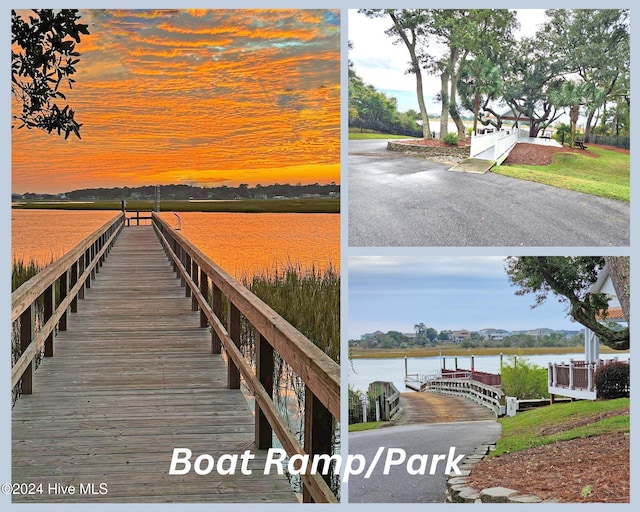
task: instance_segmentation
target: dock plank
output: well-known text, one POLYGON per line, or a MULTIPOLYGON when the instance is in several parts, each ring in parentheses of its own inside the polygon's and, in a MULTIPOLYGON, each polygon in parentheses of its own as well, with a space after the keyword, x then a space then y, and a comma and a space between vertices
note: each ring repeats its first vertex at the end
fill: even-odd
POLYGON ((226 389, 226 363, 220 355, 211 355, 209 330, 199 328, 199 312, 195 312, 160 245, 151 226, 126 227, 75 312, 69 316, 68 329, 55 337, 55 357, 44 359, 36 373, 34 394, 21 396, 12 410, 12 481, 42 483, 46 491, 39 495, 12 496, 15 502, 81 502, 130 503, 155 502, 294 503, 298 499, 284 476, 263 474, 266 451, 254 449, 254 417, 242 392, 226 389), (168 475, 173 448, 190 448, 195 455, 242 454, 246 449, 256 456, 249 464, 250 474, 222 475, 214 471, 207 475, 168 475), (49 491, 48 485, 74 486, 106 483, 107 493, 69 495, 49 491))

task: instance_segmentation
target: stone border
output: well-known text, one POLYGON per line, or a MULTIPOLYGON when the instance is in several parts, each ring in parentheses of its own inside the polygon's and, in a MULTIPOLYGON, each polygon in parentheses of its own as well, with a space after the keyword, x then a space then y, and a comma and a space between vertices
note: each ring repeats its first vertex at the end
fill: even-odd
POLYGON ((450 157, 466 159, 470 157, 470 146, 428 146, 416 144, 411 144, 394 141, 389 141, 387 144, 387 151, 415 154, 427 157, 450 157))
POLYGON ((489 453, 495 449, 495 444, 490 445, 482 445, 476 448, 474 453, 465 457, 460 466, 461 475, 449 475, 447 479, 447 485, 445 503, 546 503, 557 502, 553 500, 545 501, 533 494, 521 494, 514 490, 502 487, 492 487, 479 490, 469 485, 469 478, 471 471, 475 465, 486 457, 489 453))

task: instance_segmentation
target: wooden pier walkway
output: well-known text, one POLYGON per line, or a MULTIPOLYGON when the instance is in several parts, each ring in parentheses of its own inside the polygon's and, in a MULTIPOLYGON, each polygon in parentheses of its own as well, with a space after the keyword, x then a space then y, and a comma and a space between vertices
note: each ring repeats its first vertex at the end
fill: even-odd
POLYGON ((296 496, 285 476, 263 474, 266 450, 256 449, 254 434, 255 419, 241 391, 228 388, 226 363, 220 354, 212 354, 210 329, 201 327, 201 317, 177 278, 152 226, 124 227, 74 313, 65 318, 65 329, 55 335, 55 357, 45 357, 33 380, 32 394, 22 394, 12 410, 12 482, 43 484, 43 494, 13 496, 13 501, 74 502, 296 502, 296 496), (248 465, 252 475, 240 474, 240 462, 235 475, 219 475, 215 470, 207 475, 197 475, 193 470, 184 476, 168 475, 173 448, 188 448, 193 451, 192 462, 199 454, 211 454, 217 463, 220 454, 241 454, 247 449, 257 456, 248 465), (79 486, 93 484, 94 494, 78 494, 79 486), (74 485, 76 495, 62 492, 74 485), (51 492, 51 485, 59 484, 58 492, 51 492))

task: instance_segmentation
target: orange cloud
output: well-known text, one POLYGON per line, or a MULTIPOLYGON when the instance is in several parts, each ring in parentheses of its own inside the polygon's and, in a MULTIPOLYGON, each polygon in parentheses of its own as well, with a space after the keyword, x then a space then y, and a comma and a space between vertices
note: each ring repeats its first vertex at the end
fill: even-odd
POLYGON ((13 189, 18 192, 61 192, 84 187, 171 183, 186 180, 204 184, 208 183, 339 182, 340 128, 339 17, 335 11, 277 10, 122 11, 95 10, 82 12, 90 23, 91 35, 84 37, 78 49, 82 54, 73 91, 63 91, 82 125, 82 140, 66 139, 24 129, 12 131, 12 167, 13 189))

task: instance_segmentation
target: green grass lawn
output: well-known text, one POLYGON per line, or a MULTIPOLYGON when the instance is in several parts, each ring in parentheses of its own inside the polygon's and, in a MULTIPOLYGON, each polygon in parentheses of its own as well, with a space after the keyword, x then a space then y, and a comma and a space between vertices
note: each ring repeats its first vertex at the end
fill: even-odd
POLYGON ((582 438, 603 434, 630 431, 630 419, 629 412, 622 410, 629 407, 630 401, 628 397, 614 400, 592 401, 585 400, 567 403, 560 403, 519 413, 515 416, 499 419, 503 429, 501 437, 492 456, 516 452, 543 445, 578 438, 582 438), (598 415, 616 410, 618 414, 600 419, 598 415), (555 428, 554 432, 545 433, 545 429, 555 428))
POLYGON ((598 158, 572 153, 559 153, 555 155, 551 165, 541 166, 528 165, 524 166, 515 166, 507 165, 493 167, 492 172, 508 176, 599 196, 628 202, 630 198, 630 155, 600 148, 591 147, 586 150, 598 156, 598 158))
POLYGON ((349 432, 356 432, 373 429, 377 428, 385 422, 368 422, 364 423, 350 424, 348 428, 349 432))
POLYGON ((368 132, 360 133, 360 131, 353 131, 349 130, 349 139, 352 140, 382 139, 411 139, 416 137, 400 135, 389 134, 377 133, 368 132))

